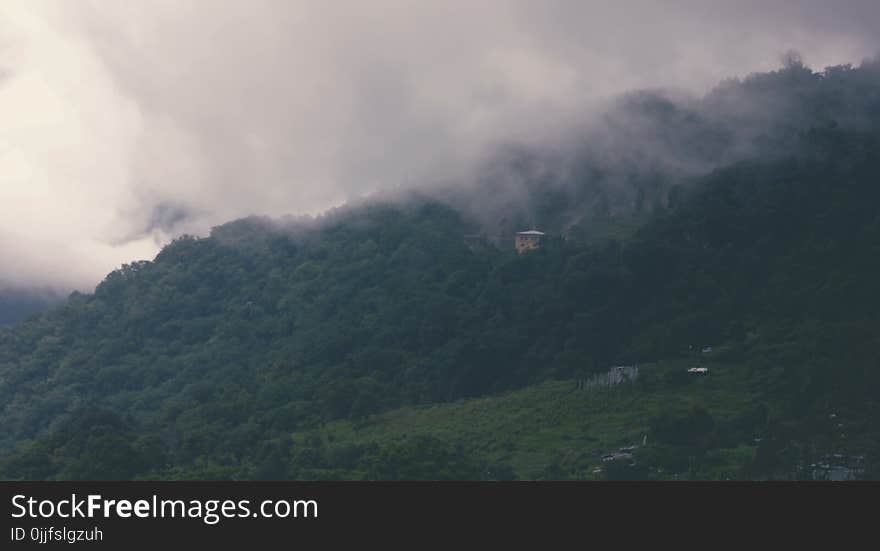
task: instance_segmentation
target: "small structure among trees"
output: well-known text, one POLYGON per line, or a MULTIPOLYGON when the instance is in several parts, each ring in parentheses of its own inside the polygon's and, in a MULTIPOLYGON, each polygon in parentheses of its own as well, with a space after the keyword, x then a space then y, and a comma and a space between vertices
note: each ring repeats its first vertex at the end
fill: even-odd
POLYGON ((621 384, 625 382, 632 382, 638 379, 639 369, 635 364, 631 366, 617 366, 610 368, 608 372, 598 374, 587 380, 577 380, 577 389, 582 390, 593 390, 599 388, 609 388, 612 386, 621 384))
POLYGON ((522 254, 527 251, 537 249, 541 246, 545 233, 537 230, 528 230, 524 231, 518 232, 516 236, 515 246, 518 253, 522 254))

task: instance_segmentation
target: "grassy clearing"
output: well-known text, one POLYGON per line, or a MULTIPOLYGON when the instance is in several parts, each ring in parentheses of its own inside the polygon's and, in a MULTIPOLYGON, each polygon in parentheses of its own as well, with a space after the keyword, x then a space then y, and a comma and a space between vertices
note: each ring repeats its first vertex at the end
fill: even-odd
MULTIPOLYGON (((331 445, 376 443, 380 445, 402 438, 426 435, 460 443, 468 452, 491 461, 502 461, 509 464, 519 478, 530 479, 543 478, 554 463, 576 462, 582 478, 595 478, 594 469, 602 464, 602 455, 613 452, 624 446, 641 445, 647 435, 650 447, 649 424, 651 418, 666 409, 699 404, 706 408, 717 422, 723 422, 741 413, 750 401, 742 366, 708 362, 711 373, 707 376, 674 377, 693 365, 692 361, 677 360, 640 366, 640 380, 605 390, 592 392, 577 390, 574 380, 550 381, 500 395, 393 410, 358 421, 339 421, 326 424, 317 432, 331 445)), ((741 446, 716 453, 722 471, 743 463, 753 452, 752 446, 741 446)), ((295 439, 302 439, 316 432, 294 434, 295 439)))

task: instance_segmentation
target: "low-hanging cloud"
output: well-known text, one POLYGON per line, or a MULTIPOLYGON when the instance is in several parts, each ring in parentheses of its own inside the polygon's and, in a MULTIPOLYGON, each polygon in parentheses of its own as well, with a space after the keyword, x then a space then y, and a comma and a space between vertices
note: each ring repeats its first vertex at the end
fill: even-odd
POLYGON ((668 87, 702 93, 722 78, 778 67, 781 53, 796 48, 811 67, 858 61, 875 54, 880 46, 880 4, 874 1, 653 1, 611 2, 576 0, 486 0, 482 2, 377 0, 365 2, 258 0, 250 1, 56 2, 25 0, 4 2, 0 16, 0 285, 43 285, 87 289, 121 262, 152 257, 163 243, 181 232, 202 233, 214 224, 253 213, 273 215, 316 212, 365 193, 402 186, 468 180, 474 166, 499 142, 551 144, 588 118, 604 98, 640 87, 668 87))

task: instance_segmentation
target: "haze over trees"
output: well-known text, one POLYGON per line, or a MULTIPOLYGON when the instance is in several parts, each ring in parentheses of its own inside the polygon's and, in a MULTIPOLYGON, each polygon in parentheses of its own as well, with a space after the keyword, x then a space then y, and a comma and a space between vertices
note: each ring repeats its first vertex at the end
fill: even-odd
MULTIPOLYGON (((651 401, 647 419, 628 420, 648 436, 633 465, 609 464, 608 478, 722 477, 712 466, 723 460, 737 467, 725 474, 747 478, 804 477, 815 458, 834 453, 865 458, 862 476, 877 477, 880 458, 880 332, 877 284, 880 279, 880 67, 875 63, 813 72, 794 61, 780 71, 724 84, 697 102, 648 92, 626 96, 608 116, 607 129, 559 157, 543 151, 509 150, 489 167, 481 184, 341 207, 316 219, 245 218, 216 227, 206 239, 183 235, 151 261, 128 264, 108 275, 92 294, 75 293, 58 308, 0 331, 0 473, 7 479, 169 478, 511 478, 522 476, 499 449, 518 446, 519 429, 499 425, 494 436, 508 443, 479 443, 464 429, 439 418, 422 434, 400 437, 381 415, 514 391, 530 396, 518 403, 541 417, 558 402, 542 400, 544 384, 589 376, 623 362, 676 367, 648 369, 627 399, 651 401), (714 346, 726 371, 703 404, 690 401, 697 393, 678 367, 706 343, 714 346), (519 256, 512 250, 513 231, 536 224, 550 233, 542 249, 519 256), (371 439, 339 429, 348 422, 371 439), (464 239, 474 234, 487 237, 480 247, 464 239)), ((544 466, 545 478, 582 477, 584 470, 560 456, 544 466)), ((576 423, 577 404, 569 404, 558 422, 576 423)))

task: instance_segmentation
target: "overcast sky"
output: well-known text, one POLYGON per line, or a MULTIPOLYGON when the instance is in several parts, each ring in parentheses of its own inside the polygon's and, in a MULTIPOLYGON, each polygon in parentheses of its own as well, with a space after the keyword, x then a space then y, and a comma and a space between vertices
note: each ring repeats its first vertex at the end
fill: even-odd
POLYGON ((203 233, 212 225, 245 215, 315 212, 372 190, 424 182, 467 179, 469 168, 499 141, 551 142, 576 121, 585 119, 599 100, 636 87, 672 87, 702 93, 723 78, 778 68, 782 53, 795 48, 813 69, 848 62, 856 64, 880 51, 880 3, 876 0, 664 0, 519 0, 211 1, 152 0, 148 2, 4 0, 0 4, 0 286, 42 284, 88 290, 122 262, 153 257, 161 245, 180 232, 203 233))

